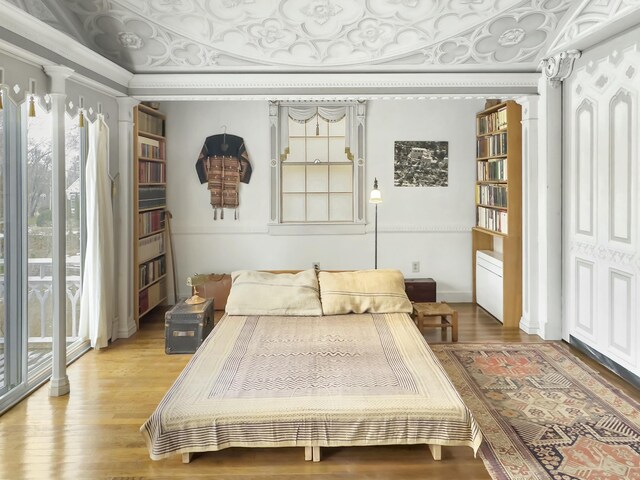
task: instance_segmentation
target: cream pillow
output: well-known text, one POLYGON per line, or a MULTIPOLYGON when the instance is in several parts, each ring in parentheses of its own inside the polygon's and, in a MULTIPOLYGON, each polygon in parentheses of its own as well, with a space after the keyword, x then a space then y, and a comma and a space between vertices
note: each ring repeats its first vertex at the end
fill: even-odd
POLYGON ((254 271, 240 271, 232 272, 232 284, 225 311, 230 315, 280 315, 303 316, 318 316, 322 315, 317 277, 315 270, 307 270, 294 274, 278 274, 254 271))
POLYGON ((366 270, 350 272, 319 272, 319 281, 323 315, 329 315, 353 313, 390 313, 397 312, 412 313, 412 305, 405 293, 404 278, 400 270, 366 270))

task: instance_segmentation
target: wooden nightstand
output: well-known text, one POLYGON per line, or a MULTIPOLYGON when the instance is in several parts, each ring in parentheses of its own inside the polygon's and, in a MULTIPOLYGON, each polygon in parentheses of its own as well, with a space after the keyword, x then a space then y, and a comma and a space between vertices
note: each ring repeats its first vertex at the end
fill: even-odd
POLYGON ((405 278, 405 290, 408 297, 412 302, 436 302, 436 282, 431 278, 405 278))
POLYGON ((414 313, 415 317, 414 319, 420 331, 425 327, 432 328, 438 328, 442 329, 442 339, 446 341, 447 329, 451 328, 452 335, 451 336, 452 342, 457 342, 458 336, 458 313, 447 304, 443 302, 439 303, 413 303, 414 313))

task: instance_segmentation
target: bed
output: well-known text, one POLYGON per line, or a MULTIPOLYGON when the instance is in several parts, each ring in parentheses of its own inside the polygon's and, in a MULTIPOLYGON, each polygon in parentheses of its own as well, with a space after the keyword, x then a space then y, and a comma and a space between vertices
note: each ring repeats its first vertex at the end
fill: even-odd
POLYGON ((215 451, 230 447, 304 447, 306 460, 320 461, 320 447, 410 444, 427 444, 435 459, 440 460, 440 446, 469 446, 476 452, 483 439, 475 420, 457 393, 440 364, 406 312, 331 314, 329 289, 325 289, 322 315, 265 314, 225 315, 195 354, 141 430, 152 458, 156 460, 180 454, 187 463, 195 452, 215 451))

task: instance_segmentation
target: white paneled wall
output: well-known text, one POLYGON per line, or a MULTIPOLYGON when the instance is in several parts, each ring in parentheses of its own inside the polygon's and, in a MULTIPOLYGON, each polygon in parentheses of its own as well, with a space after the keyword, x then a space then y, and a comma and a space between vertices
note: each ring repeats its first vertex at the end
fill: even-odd
POLYGON ((564 170, 564 268, 565 316, 564 337, 573 336, 636 375, 640 375, 640 329, 638 324, 640 259, 638 222, 640 218, 640 209, 638 205, 640 116, 638 108, 640 97, 640 27, 582 54, 570 78, 564 84, 565 161, 564 170))

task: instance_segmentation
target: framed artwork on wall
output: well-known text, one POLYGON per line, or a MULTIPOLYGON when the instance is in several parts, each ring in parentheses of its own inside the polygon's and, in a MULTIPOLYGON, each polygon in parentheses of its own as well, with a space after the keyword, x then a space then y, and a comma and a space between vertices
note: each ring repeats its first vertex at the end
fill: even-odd
POLYGON ((394 141, 394 185, 412 187, 448 187, 448 141, 394 141))

